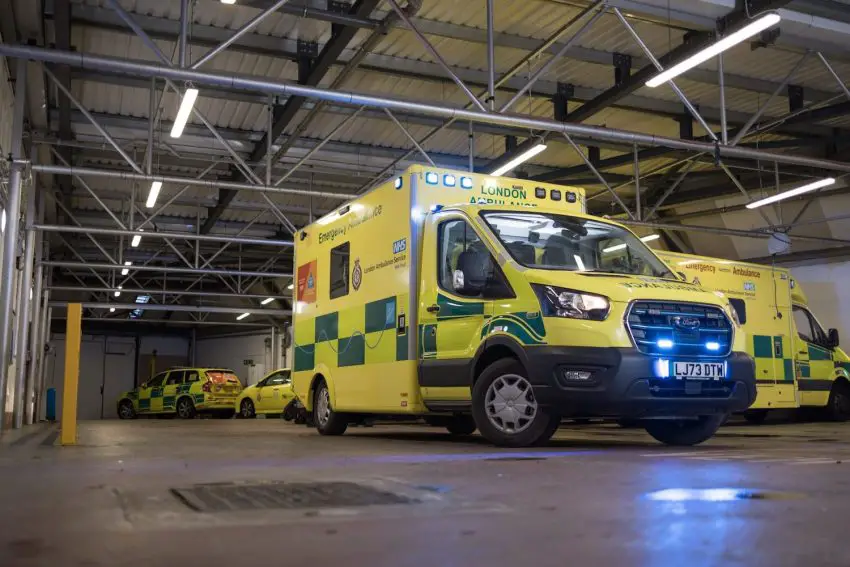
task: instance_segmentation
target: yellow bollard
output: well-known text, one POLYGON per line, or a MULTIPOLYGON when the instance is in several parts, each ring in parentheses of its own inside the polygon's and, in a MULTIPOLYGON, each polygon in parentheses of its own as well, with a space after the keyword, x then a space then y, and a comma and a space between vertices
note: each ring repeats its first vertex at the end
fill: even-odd
POLYGON ((64 446, 76 444, 77 436, 77 414, 79 373, 81 342, 81 326, 82 306, 78 303, 68 304, 67 313, 65 348, 64 387, 62 407, 60 442, 64 446))

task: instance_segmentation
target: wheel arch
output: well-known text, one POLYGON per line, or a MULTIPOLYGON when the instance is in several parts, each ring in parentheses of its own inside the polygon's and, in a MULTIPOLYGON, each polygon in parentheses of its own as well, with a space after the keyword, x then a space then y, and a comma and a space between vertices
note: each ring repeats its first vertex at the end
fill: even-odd
POLYGON ((505 358, 511 358, 515 359, 522 365, 524 369, 528 370, 528 356, 523 346, 516 340, 507 336, 496 336, 487 339, 479 348, 474 358, 470 370, 470 386, 472 386, 484 370, 493 363, 505 358))
POLYGON ((312 411, 313 407, 313 401, 316 387, 320 380, 324 381, 328 388, 330 399, 332 406, 336 407, 335 389, 333 379, 327 367, 324 366, 314 369, 314 373, 311 379, 307 395, 307 399, 301 401, 307 411, 312 411))

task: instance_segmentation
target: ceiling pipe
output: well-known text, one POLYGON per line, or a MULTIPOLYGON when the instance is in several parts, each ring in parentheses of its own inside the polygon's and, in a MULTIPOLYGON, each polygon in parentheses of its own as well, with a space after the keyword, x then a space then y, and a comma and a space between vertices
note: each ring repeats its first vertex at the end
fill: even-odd
POLYGON ((363 106, 410 112, 449 119, 517 127, 568 134, 596 140, 634 144, 644 147, 658 146, 697 153, 708 152, 719 157, 766 161, 850 173, 850 164, 827 160, 693 141, 558 121, 452 108, 427 103, 413 102, 391 98, 291 84, 277 83, 258 76, 244 76, 185 70, 137 61, 98 56, 79 52, 72 52, 20 45, 0 44, 0 56, 28 59, 86 69, 145 77, 160 77, 180 81, 190 81, 200 85, 220 86, 287 96, 299 96, 357 106, 363 106))

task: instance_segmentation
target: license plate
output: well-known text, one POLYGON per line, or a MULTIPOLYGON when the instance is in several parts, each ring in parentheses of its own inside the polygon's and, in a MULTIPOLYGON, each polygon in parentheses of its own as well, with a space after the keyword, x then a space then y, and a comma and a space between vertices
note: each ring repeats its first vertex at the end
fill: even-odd
POLYGON ((719 380, 725 378, 725 364, 717 362, 680 362, 678 361, 674 363, 674 377, 678 379, 703 380, 719 380))

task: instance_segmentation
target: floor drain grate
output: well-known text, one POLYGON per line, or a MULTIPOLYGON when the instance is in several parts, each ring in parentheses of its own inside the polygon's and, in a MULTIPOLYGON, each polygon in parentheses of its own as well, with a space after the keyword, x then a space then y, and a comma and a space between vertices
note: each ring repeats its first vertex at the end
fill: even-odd
POLYGON ((268 482, 270 483, 220 483, 195 485, 190 488, 171 489, 172 493, 185 504, 194 510, 201 512, 221 512, 286 509, 357 507, 380 505, 412 504, 419 501, 409 497, 377 489, 369 486, 348 482, 302 483, 268 482))

